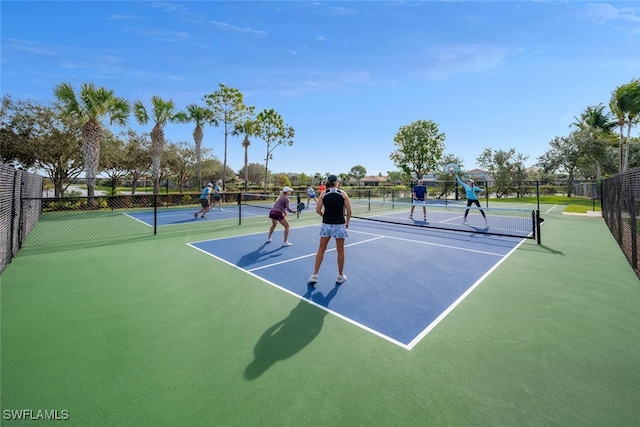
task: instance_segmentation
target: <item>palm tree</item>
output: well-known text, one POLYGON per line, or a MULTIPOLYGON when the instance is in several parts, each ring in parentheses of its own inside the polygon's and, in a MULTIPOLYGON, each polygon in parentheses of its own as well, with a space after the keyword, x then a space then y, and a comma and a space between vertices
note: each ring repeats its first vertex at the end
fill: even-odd
MULTIPOLYGON (((604 133, 612 132, 618 122, 611 120, 610 114, 604 111, 605 107, 602 103, 597 106, 588 106, 579 118, 575 117, 576 121, 570 125, 586 131, 593 131, 596 143, 600 143, 599 136, 604 133)), ((596 162, 597 180, 600 181, 601 169, 600 158, 596 157, 596 162)))
POLYGON ((245 106, 242 93, 237 89, 228 87, 220 83, 219 90, 204 97, 205 101, 209 106, 213 113, 212 125, 217 127, 220 123, 224 123, 224 154, 222 174, 223 190, 226 185, 227 151, 228 136, 234 133, 235 129, 235 124, 250 116, 253 112, 253 107, 249 107, 245 106))
POLYGON ((628 168, 628 164, 631 128, 636 121, 640 112, 640 81, 636 79, 629 83, 619 86, 612 92, 609 105, 612 112, 616 117, 619 128, 619 171, 624 173, 628 168), (626 144, 625 145, 624 132, 624 127, 626 123, 628 127, 626 144))
MULTIPOLYGON (((165 141, 164 136, 164 127, 167 123, 176 121, 175 114, 175 106, 172 100, 165 101, 160 96, 153 96, 151 99, 153 119, 155 123, 150 135, 152 144, 152 176, 154 183, 154 194, 159 194, 160 168, 161 159, 164 148, 165 141)), ((150 116, 141 101, 137 100, 134 104, 134 114, 139 124, 146 125, 150 120, 150 116)))
MULTIPOLYGON (((244 189, 246 193, 248 189, 248 149, 252 142, 249 140, 249 136, 255 136, 257 131, 257 125, 255 121, 251 119, 247 118, 243 120, 236 123, 233 135, 238 135, 243 134, 244 138, 241 144, 244 149, 244 189)), ((249 107, 252 114, 255 107, 249 107)))
POLYGON ((186 107, 186 111, 179 112, 175 117, 177 122, 184 123, 195 122, 195 127, 193 132, 193 136, 195 145, 195 150, 197 169, 197 178, 198 184, 200 187, 202 183, 201 174, 202 148, 203 132, 203 126, 208 123, 214 123, 216 127, 218 122, 213 119, 213 112, 209 109, 195 104, 191 104, 186 107))
POLYGON ((98 169, 103 132, 103 118, 109 118, 111 125, 126 125, 130 110, 130 105, 124 98, 116 97, 113 91, 102 87, 97 87, 92 83, 83 83, 77 96, 71 83, 61 83, 55 87, 54 93, 62 108, 63 115, 77 118, 82 123, 81 127, 82 149, 87 185, 87 194, 91 201, 94 196, 94 184, 98 169))

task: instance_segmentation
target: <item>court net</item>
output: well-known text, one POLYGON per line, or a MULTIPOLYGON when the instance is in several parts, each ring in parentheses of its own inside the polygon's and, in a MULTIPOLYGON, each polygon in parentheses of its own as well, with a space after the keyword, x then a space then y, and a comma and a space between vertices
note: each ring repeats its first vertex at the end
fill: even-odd
POLYGON ((496 208, 469 206, 464 203, 451 202, 446 204, 435 202, 404 202, 370 199, 357 199, 351 199, 352 211, 352 218, 409 226, 477 233, 534 239, 540 243, 540 226, 539 211, 531 209, 511 208, 504 207, 496 208))

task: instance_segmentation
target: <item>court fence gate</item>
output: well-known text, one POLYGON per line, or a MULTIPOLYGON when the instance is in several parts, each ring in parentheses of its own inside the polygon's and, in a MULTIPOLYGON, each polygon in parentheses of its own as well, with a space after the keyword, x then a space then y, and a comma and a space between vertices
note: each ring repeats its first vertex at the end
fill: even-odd
POLYGON ((640 266, 638 254, 638 243, 640 232, 638 217, 640 213, 640 168, 636 168, 602 181, 602 211, 604 220, 638 277, 640 278, 640 266))

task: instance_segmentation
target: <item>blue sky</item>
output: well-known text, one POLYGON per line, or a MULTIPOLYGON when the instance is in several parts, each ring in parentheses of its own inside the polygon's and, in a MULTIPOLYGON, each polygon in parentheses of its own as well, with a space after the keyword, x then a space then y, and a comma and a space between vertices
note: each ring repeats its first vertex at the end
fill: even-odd
MULTIPOLYGON (((445 153, 459 156, 468 170, 477 166, 476 159, 485 148, 516 151, 528 157, 527 166, 534 165, 554 137, 568 135, 572 123, 588 105, 608 104, 612 90, 640 75, 640 2, 529 1, 523 2, 446 1, 357 2, 139 1, 5 1, 1 1, 1 92, 16 98, 52 102, 54 85, 68 81, 78 88, 86 81, 114 90, 116 95, 132 101, 139 99, 149 106, 152 95, 173 100, 180 109, 217 90, 219 82, 238 89, 257 111, 274 108, 295 131, 294 146, 276 148, 268 167, 272 172, 343 173, 360 164, 370 176, 398 169, 388 157, 395 148, 393 139, 399 128, 418 120, 433 120, 446 135, 445 153)), ((206 126, 204 142, 221 161, 224 155, 222 129, 206 126)), ((167 140, 192 142, 192 125, 168 124, 165 130, 167 140)), ((228 163, 235 171, 243 167, 244 153, 238 138, 231 138, 228 147, 228 163)), ((266 143, 255 138, 249 151, 249 162, 264 164, 266 143)), ((150 132, 151 126, 141 127, 131 118, 130 127, 150 132)))

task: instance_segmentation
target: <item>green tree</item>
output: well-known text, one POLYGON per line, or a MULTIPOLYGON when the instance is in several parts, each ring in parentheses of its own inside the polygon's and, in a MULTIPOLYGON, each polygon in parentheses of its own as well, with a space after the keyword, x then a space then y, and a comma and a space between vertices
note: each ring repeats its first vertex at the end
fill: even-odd
POLYGON ((152 161, 151 168, 154 187, 154 194, 158 194, 159 190, 161 174, 161 160, 164 149, 165 141, 164 128, 168 122, 174 122, 177 120, 175 116, 175 103, 171 100, 165 100, 158 96, 153 95, 151 99, 151 117, 144 105, 140 100, 135 101, 134 106, 134 114, 138 122, 142 125, 146 125, 152 119, 154 123, 153 129, 150 134, 151 140, 151 147, 152 161))
POLYGON ((151 159, 150 139, 148 134, 144 133, 140 134, 130 129, 122 134, 125 140, 125 144, 124 149, 125 153, 124 160, 124 167, 127 171, 132 185, 131 194, 135 194, 138 182, 150 169, 152 160, 151 159))
MULTIPOLYGON (((249 137, 255 136, 258 130, 256 121, 248 117, 246 117, 236 122, 233 134, 236 135, 243 135, 244 138, 241 144, 244 150, 244 163, 243 174, 244 180, 244 187, 245 193, 248 189, 249 180, 248 155, 248 150, 251 144, 249 137)), ((253 112, 253 107, 251 107, 251 111, 253 112)))
POLYGON ((488 171, 489 174, 493 176, 495 184, 496 197, 501 197, 513 191, 518 191, 524 184, 526 177, 526 169, 524 165, 527 157, 519 153, 513 148, 507 151, 501 150, 494 151, 488 148, 486 148, 477 159, 477 163, 488 171))
POLYGON ((364 166, 360 165, 355 165, 350 169, 349 174, 351 176, 355 178, 358 184, 359 186, 360 184, 360 180, 364 177, 366 176, 366 169, 364 166))
POLYGON ((108 118, 111 125, 126 125, 130 110, 130 105, 124 98, 116 97, 113 90, 109 90, 103 87, 97 87, 92 83, 83 83, 77 95, 71 83, 61 83, 55 87, 54 93, 61 106, 64 115, 73 117, 81 123, 82 147, 87 184, 87 193, 90 198, 94 198, 94 185, 99 163, 103 124, 102 120, 108 118))
POLYGON ((212 111, 213 117, 211 124, 217 127, 220 123, 223 125, 224 145, 223 170, 222 180, 223 182, 223 190, 226 186, 227 154, 228 136, 235 132, 236 123, 242 123, 244 119, 253 114, 253 107, 247 107, 244 102, 242 93, 237 89, 228 87, 220 83, 219 90, 204 97, 205 101, 212 111))
POLYGON ((118 183, 128 172, 126 164, 126 157, 127 153, 125 149, 125 142, 108 130, 104 130, 103 142, 101 152, 99 167, 99 169, 109 177, 111 185, 111 195, 115 194, 118 183))
POLYGON ((594 136, 590 131, 581 129, 572 132, 568 137, 556 137, 549 143, 552 148, 538 158, 538 166, 543 168, 546 173, 563 172, 568 174, 567 197, 572 197, 572 182, 575 178, 575 174, 581 160, 590 149, 590 145, 594 143, 594 136))
POLYGON ((415 175, 419 180, 428 172, 435 169, 440 161, 445 147, 444 142, 446 138, 445 134, 439 132, 438 125, 430 120, 418 120, 406 126, 402 126, 394 138, 394 145, 398 148, 389 156, 395 165, 402 170, 405 174, 410 176, 415 175))
POLYGON ((191 104, 186 107, 185 111, 178 112, 175 117, 176 121, 180 123, 194 123, 195 127, 193 133, 195 147, 196 167, 196 176, 199 187, 202 183, 201 171, 202 153, 202 142, 204 137, 203 126, 209 123, 215 123, 213 116, 213 112, 209 109, 195 104, 191 104))
POLYGON ((610 109, 617 119, 617 123, 619 128, 619 171, 623 172, 628 169, 629 151, 630 149, 629 144, 631 140, 630 134, 631 128, 637 121, 640 111, 640 81, 634 78, 630 83, 619 86, 612 92, 609 104, 610 109), (627 137, 625 142, 624 131, 625 123, 627 126, 627 137))
POLYGON ((588 106, 579 118, 575 117, 576 121, 570 125, 586 131, 591 131, 594 135, 594 144, 592 152, 592 159, 596 166, 596 176, 599 181, 601 177, 601 164, 606 155, 606 146, 607 136, 611 134, 616 125, 616 121, 612 120, 609 113, 605 112, 605 107, 602 103, 596 106, 588 106))
POLYGON ((269 110, 265 109, 256 116, 256 136, 263 140, 266 144, 266 151, 264 171, 264 190, 267 191, 268 179, 268 162, 272 157, 272 153, 278 146, 283 145, 291 146, 294 143, 293 138, 296 132, 292 127, 285 124, 283 118, 273 109, 269 110))
POLYGON ((167 167, 172 175, 178 183, 180 194, 183 193, 184 186, 188 179, 192 177, 197 165, 196 152, 195 147, 191 147, 188 143, 183 141, 184 142, 170 143, 166 151, 167 167))

